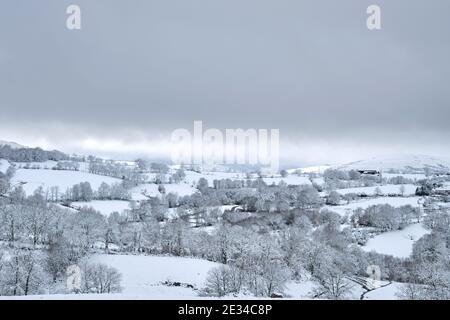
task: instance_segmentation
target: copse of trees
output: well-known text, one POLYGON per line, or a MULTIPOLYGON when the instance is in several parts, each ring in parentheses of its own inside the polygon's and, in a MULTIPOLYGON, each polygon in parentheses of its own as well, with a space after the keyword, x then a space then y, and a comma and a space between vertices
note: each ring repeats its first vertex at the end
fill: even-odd
POLYGON ((130 200, 131 198, 130 192, 125 183, 114 183, 110 185, 104 182, 102 182, 102 183, 99 187, 96 194, 94 196, 100 200, 130 200))
POLYGON ((135 185, 145 182, 145 177, 138 168, 134 167, 127 166, 113 161, 105 161, 107 162, 99 161, 91 161, 89 164, 89 172, 95 174, 113 177, 129 181, 135 185))
POLYGON ((4 195, 10 190, 11 186, 11 179, 14 174, 14 170, 15 171, 13 167, 9 167, 6 172, 7 173, 0 172, 0 196, 4 195))
POLYGON ((69 156, 61 152, 56 150, 52 151, 46 151, 39 148, 13 148, 7 145, 0 145, 0 158, 15 162, 42 162, 50 160, 56 161, 67 160, 69 159, 69 156))
POLYGON ((80 165, 79 162, 73 161, 58 161, 56 167, 53 169, 58 170, 68 170, 77 171, 80 169, 80 165))
POLYGON ((336 191, 332 191, 327 195, 326 200, 326 204, 329 205, 339 205, 341 199, 341 195, 337 192, 336 191))
POLYGON ((82 276, 80 293, 94 293, 98 294, 111 293, 118 293, 122 291, 121 282, 122 276, 116 269, 100 263, 94 264, 86 262, 82 264, 81 273, 82 276))
POLYGON ((183 169, 181 168, 180 167, 169 179, 169 183, 174 183, 176 184, 181 182, 186 176, 186 175, 183 169))
POLYGON ((450 221, 448 211, 444 209, 440 212, 427 216, 424 223, 432 232, 424 236, 414 243, 411 258, 411 263, 412 267, 409 273, 408 282, 398 293, 399 297, 404 299, 421 300, 446 300, 450 299, 450 273, 448 266, 450 259, 450 240, 450 221))
POLYGON ((380 229, 382 231, 389 231, 401 229, 414 222, 420 219, 421 213, 419 209, 408 205, 397 208, 391 206, 387 204, 380 204, 371 206, 364 210, 356 210, 351 217, 354 227, 364 226, 365 227, 372 227, 380 229))

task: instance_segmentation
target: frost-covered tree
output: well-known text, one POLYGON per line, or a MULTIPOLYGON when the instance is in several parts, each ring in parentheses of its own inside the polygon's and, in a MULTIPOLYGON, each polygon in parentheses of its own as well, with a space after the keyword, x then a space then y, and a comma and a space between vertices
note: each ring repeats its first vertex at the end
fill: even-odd
POLYGON ((10 189, 11 188, 10 181, 7 177, 7 176, 0 172, 0 196, 2 196, 6 194, 10 189))
POLYGON ((209 187, 208 180, 207 181, 204 177, 200 178, 197 184, 197 189, 203 194, 207 193, 209 187))
POLYGON ((335 191, 332 191, 327 195, 326 200, 326 204, 329 205, 338 205, 340 202, 341 197, 339 193, 335 191))
POLYGON ((45 286, 48 282, 48 277, 42 267, 42 256, 41 252, 31 251, 14 250, 7 259, 3 258, 3 260, 0 264, 0 295, 14 296, 25 295, 39 294, 44 292, 45 286))
POLYGON ((233 292, 234 286, 232 282, 233 278, 231 275, 232 272, 231 267, 223 265, 215 268, 211 269, 208 273, 206 280, 205 288, 203 289, 206 294, 211 296, 222 297, 233 292))
POLYGON ((314 290, 315 296, 321 298, 325 298, 338 300, 347 298, 350 293, 353 286, 352 282, 347 278, 352 265, 351 256, 343 254, 334 250, 325 248, 326 253, 321 256, 322 262, 315 267, 313 274, 313 279, 316 284, 316 288, 314 290))
POLYGON ((107 183, 103 182, 102 182, 98 189, 97 194, 98 198, 101 200, 111 199, 111 188, 107 183))
POLYGON ((68 222, 70 226, 66 233, 70 243, 79 247, 86 251, 93 247, 94 243, 98 241, 101 242, 106 232, 107 224, 103 215, 92 208, 86 207, 82 207, 76 215, 72 215, 70 221, 68 222))
POLYGON ((117 293, 122 291, 121 282, 122 276, 117 269, 108 266, 104 264, 99 263, 95 264, 84 263, 81 269, 82 273, 81 290, 82 293, 95 293, 99 294, 106 293, 117 293))

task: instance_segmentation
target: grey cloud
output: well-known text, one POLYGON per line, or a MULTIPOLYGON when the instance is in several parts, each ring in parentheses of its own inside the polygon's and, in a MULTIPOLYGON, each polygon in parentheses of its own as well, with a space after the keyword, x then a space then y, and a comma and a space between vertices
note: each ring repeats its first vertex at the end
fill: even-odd
MULTIPOLYGON (((203 120, 207 126, 222 128, 281 128, 281 138, 305 151, 312 149, 315 142, 327 141, 331 155, 335 145, 345 145, 352 157, 359 156, 358 149, 361 144, 370 145, 378 152, 401 146, 405 149, 450 153, 444 146, 449 137, 450 93, 448 82, 450 47, 450 3, 445 0, 426 1, 296 0, 181 0, 121 1, 113 0, 43 1, 4 0, 0 9, 0 133, 27 140, 37 134, 61 147, 78 138, 95 138, 153 141, 179 127, 191 127, 194 120, 203 120), (381 31, 369 32, 365 26, 365 8, 374 3, 381 5, 383 26, 381 31), (82 30, 70 32, 65 27, 65 8, 72 3, 80 5, 82 12, 82 30)), ((287 147, 285 154, 293 151, 287 147)))

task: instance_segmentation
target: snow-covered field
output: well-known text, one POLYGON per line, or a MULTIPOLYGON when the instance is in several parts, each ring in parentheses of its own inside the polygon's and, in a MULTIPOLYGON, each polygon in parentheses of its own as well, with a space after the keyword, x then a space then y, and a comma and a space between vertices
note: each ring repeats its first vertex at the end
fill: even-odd
POLYGON ((93 200, 95 201, 87 202, 72 202, 72 206, 75 208, 87 207, 91 207, 106 216, 108 216, 113 212, 117 212, 121 213, 125 210, 129 209, 129 204, 131 203, 127 201, 115 200, 93 200))
MULTIPOLYGON (((184 181, 190 185, 195 187, 197 184, 200 178, 205 178, 208 182, 209 186, 213 186, 214 180, 231 179, 230 180, 247 180, 247 175, 243 173, 229 172, 205 172, 199 173, 192 171, 185 171, 186 176, 184 181)), ((305 176, 300 176, 296 174, 290 174, 284 178, 278 175, 266 177, 262 178, 266 184, 270 185, 274 183, 277 184, 282 181, 286 182, 289 185, 311 185, 309 178, 305 176)), ((257 177, 254 173, 251 177, 254 181, 257 177)))
POLYGON ((379 188, 382 194, 388 195, 389 194, 394 194, 401 195, 401 191, 400 189, 402 185, 404 188, 404 195, 406 196, 410 195, 414 195, 417 188, 418 187, 412 184, 397 185, 389 184, 387 185, 367 187, 361 187, 341 189, 338 189, 335 191, 343 195, 351 193, 371 195, 376 195, 376 189, 379 188))
POLYGON ((11 182, 16 185, 23 183, 24 192, 29 195, 33 193, 38 187, 42 186, 44 190, 53 186, 58 186, 61 193, 64 193, 69 187, 82 182, 89 182, 94 190, 98 189, 102 182, 110 184, 122 182, 120 179, 92 174, 84 172, 74 171, 44 170, 18 169, 11 182))
POLYGON ((200 178, 205 178, 208 182, 209 186, 213 186, 213 181, 216 180, 226 179, 237 180, 241 180, 246 179, 246 175, 243 173, 216 172, 205 172, 199 173, 192 171, 185 171, 186 176, 184 180, 185 182, 194 187, 196 186, 200 178))
POLYGON ((125 255, 113 255, 99 254, 91 257, 91 262, 98 263, 103 263, 115 268, 122 274, 122 292, 110 294, 64 294, 6 297, 0 297, 0 299, 33 300, 99 300, 110 299, 114 300, 123 299, 130 300, 155 299, 160 300, 173 299, 177 300, 186 299, 200 299, 199 291, 203 288, 208 272, 219 264, 200 259, 176 257, 125 255), (162 283, 166 281, 182 283, 181 286, 169 286, 162 283), (190 284, 193 288, 185 287, 190 284))
POLYGON ((4 159, 0 159, 0 172, 5 173, 6 173, 6 172, 10 165, 8 161, 4 159))
POLYGON ((198 297, 198 290, 203 288, 208 271, 220 264, 204 260, 191 258, 150 256, 118 255, 94 255, 91 260, 93 262, 101 262, 117 269, 122 275, 122 285, 123 289, 122 294, 124 298, 131 297, 138 297, 152 299, 186 299, 198 297), (182 287, 172 287, 161 284, 166 281, 176 282, 193 285, 195 289, 182 287))
POLYGON ((321 165, 317 166, 314 166, 306 167, 291 169, 287 170, 288 173, 297 173, 299 172, 305 174, 313 173, 318 174, 323 174, 324 171, 330 168, 330 166, 328 165, 321 165))
POLYGON ((27 168, 41 169, 50 170, 57 166, 57 161, 47 160, 49 161, 37 162, 14 162, 14 164, 18 169, 26 167, 27 168))
POLYGON ((394 207, 399 207, 407 205, 411 205, 413 207, 417 207, 419 206, 418 202, 421 197, 380 197, 376 198, 369 199, 352 202, 346 205, 334 206, 327 206, 326 208, 332 211, 339 213, 340 215, 351 214, 355 209, 360 208, 365 209, 373 205, 388 204, 394 207))
POLYGON ((364 299, 365 300, 394 300, 399 299, 398 294, 404 284, 396 282, 393 282, 388 285, 379 288, 375 290, 369 292, 365 294, 364 299))
POLYGON ((402 230, 393 231, 380 234, 369 240, 366 245, 361 248, 367 252, 374 251, 383 254, 390 255, 401 258, 408 258, 412 252, 414 242, 416 241, 429 232, 419 222, 408 226, 402 230))
POLYGON ((382 173, 382 177, 388 179, 394 178, 400 176, 407 179, 412 179, 410 180, 416 181, 424 179, 426 179, 426 175, 424 174, 416 173, 382 173))
MULTIPOLYGON (((148 196, 156 197, 157 196, 162 196, 158 189, 160 185, 152 183, 140 185, 136 187, 131 190, 132 199, 137 201, 142 200, 148 199, 148 196)), ((163 185, 166 191, 166 194, 170 193, 174 193, 180 196, 190 195, 198 191, 195 187, 193 187, 186 183, 182 182, 178 184, 165 184, 163 185)))
MULTIPOLYGON (((347 299, 358 300, 363 296, 363 300, 393 300, 398 299, 397 294, 398 291, 403 284, 394 282, 390 283, 382 280, 380 287, 371 291, 367 292, 360 284, 352 283, 350 291, 346 296, 347 299)), ((316 286, 313 281, 306 279, 299 282, 291 281, 286 284, 286 288, 285 292, 287 298, 294 299, 312 299, 314 296, 314 289, 316 286)))
POLYGON ((393 170, 405 173, 418 172, 423 171, 425 167, 436 170, 449 169, 450 167, 450 158, 441 156, 437 157, 424 155, 407 155, 404 154, 400 155, 392 155, 375 157, 342 165, 335 166, 340 169, 350 170, 352 169, 357 170, 361 169, 376 170, 380 170, 386 172, 393 170))
POLYGON ((296 174, 291 174, 293 175, 289 175, 286 177, 276 177, 272 178, 272 177, 267 178, 263 178, 264 182, 268 185, 276 184, 277 185, 282 181, 289 185, 311 185, 311 182, 308 177, 295 175, 296 174))

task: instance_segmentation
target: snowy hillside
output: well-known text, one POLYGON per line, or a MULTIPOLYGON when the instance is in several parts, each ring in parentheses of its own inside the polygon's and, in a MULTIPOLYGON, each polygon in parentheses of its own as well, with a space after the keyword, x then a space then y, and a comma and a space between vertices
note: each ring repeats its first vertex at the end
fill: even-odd
POLYGON ((0 140, 0 146, 8 146, 14 149, 26 148, 26 147, 17 143, 8 141, 0 140))
POLYGON ((0 159, 0 172, 5 173, 8 169, 10 165, 8 161, 4 159, 0 159))
POLYGON ((405 258, 409 257, 412 252, 414 242, 421 238, 425 234, 429 233, 420 223, 416 223, 409 226, 402 230, 398 230, 384 233, 377 236, 369 240, 365 246, 363 246, 363 250, 368 251, 368 252, 373 251, 401 258, 405 258))
POLYGON ((22 184, 22 186, 27 195, 31 195, 37 188, 42 187, 44 191, 49 188, 55 186, 59 187, 59 191, 62 193, 75 184, 82 182, 89 182, 93 188, 97 189, 103 181, 104 182, 109 184, 121 182, 121 179, 96 175, 90 173, 75 171, 40 170, 20 169, 16 171, 16 172, 12 180, 13 185, 17 185, 22 184))
MULTIPOLYGON (((5 172, 10 165, 16 167, 10 175, 2 176, 0 206, 7 214, 0 215, 0 296, 29 299, 146 299, 247 298, 280 296, 295 299, 396 299, 397 290, 407 283, 404 274, 413 275, 413 269, 417 264, 415 251, 425 250, 433 238, 426 235, 448 229, 447 219, 442 219, 450 202, 445 193, 450 180, 446 174, 431 174, 424 168, 444 172, 450 162, 432 157, 378 157, 332 168, 346 169, 327 171, 328 165, 281 171, 267 175, 260 171, 246 172, 221 172, 148 163, 102 159, 71 158, 67 160, 22 161, 0 160, 0 171, 5 172), (44 281, 52 277, 45 268, 48 255, 57 254, 46 250, 52 235, 62 227, 62 250, 72 250, 67 244, 84 248, 83 257, 77 263, 82 274, 93 277, 81 286, 81 294, 63 294, 77 292, 66 288, 66 272, 57 273, 58 284, 44 281), (37 261, 39 268, 31 274, 36 283, 28 293, 23 290, 21 280, 14 277, 13 265, 8 263, 13 255, 20 257, 24 270, 37 261), (367 275, 365 271, 369 263, 379 265, 383 272, 382 287, 373 289, 366 286, 367 275), (428 180, 440 194, 417 195, 423 179, 428 180), (354 175, 349 169, 380 169, 383 175, 354 175), (337 293, 329 289, 328 282, 342 281, 346 289, 337 293), (109 290, 97 285, 106 276, 115 286, 109 290), (24 198, 12 193, 20 185, 29 197, 24 198), (329 265, 343 269, 328 278, 329 265), (5 283, 15 283, 22 291, 14 292, 5 283), (226 281, 226 291, 215 285, 216 281, 226 281), (9 250, 11 241, 21 249, 16 252, 9 250), (43 187, 42 193, 31 196, 38 187, 43 187), (236 288, 235 276, 243 280, 236 288), (26 250, 31 246, 38 246, 38 250, 26 250), (397 267, 405 262, 403 270, 397 267)), ((55 257, 63 262, 62 269, 67 267, 67 256, 55 257)))
POLYGON ((427 168, 434 171, 446 171, 450 170, 450 158, 446 157, 438 157, 422 155, 395 155, 391 156, 380 156, 336 166, 335 168, 347 170, 355 169, 356 170, 378 170, 386 172, 390 171, 409 172, 422 172, 427 168))
POLYGON ((330 167, 329 165, 320 165, 318 166, 314 166, 297 168, 293 169, 288 169, 287 172, 291 174, 294 173, 302 173, 306 174, 311 173, 321 174, 322 173, 330 167))
POLYGON ((114 200, 93 200, 95 201, 85 202, 80 201, 72 202, 71 207, 79 210, 84 207, 92 208, 97 211, 106 216, 109 216, 111 213, 116 212, 121 213, 129 208, 130 204, 128 201, 114 200))

